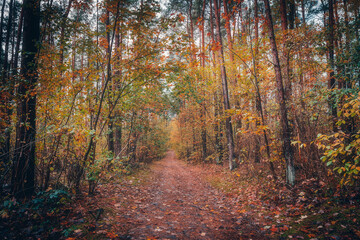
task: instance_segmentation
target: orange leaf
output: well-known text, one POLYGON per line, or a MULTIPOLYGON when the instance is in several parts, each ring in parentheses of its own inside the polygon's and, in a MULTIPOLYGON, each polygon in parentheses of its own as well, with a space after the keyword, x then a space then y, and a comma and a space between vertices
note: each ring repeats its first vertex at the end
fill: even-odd
POLYGON ((274 226, 276 225, 272 225, 272 228, 270 230, 273 232, 277 232, 278 230, 279 229, 274 226))
POLYGON ((118 235, 112 232, 109 232, 105 235, 108 237, 112 239, 113 238, 119 237, 118 236, 118 235))

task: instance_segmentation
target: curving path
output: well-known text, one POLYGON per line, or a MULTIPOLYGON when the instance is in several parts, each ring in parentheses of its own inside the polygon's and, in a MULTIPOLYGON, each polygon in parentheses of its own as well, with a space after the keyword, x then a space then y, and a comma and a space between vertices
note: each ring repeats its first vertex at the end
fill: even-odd
POLYGON ((230 201, 223 193, 212 187, 201 178, 202 170, 185 164, 177 159, 173 151, 169 151, 164 159, 153 164, 148 174, 146 183, 136 184, 131 180, 114 186, 102 189, 103 195, 108 196, 108 203, 116 215, 116 224, 111 219, 106 219, 120 239, 252 239, 264 239, 257 227, 250 219, 241 216, 234 210, 234 201, 230 201))

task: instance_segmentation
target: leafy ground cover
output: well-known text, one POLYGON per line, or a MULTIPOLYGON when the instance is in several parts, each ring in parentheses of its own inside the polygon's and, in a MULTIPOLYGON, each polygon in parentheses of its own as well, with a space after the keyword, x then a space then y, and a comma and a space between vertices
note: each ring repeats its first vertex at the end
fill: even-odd
POLYGON ((332 193, 323 183, 311 179, 298 184, 295 189, 288 189, 280 181, 274 182, 265 170, 265 166, 258 164, 251 171, 247 171, 248 165, 242 165, 236 170, 231 172, 220 165, 193 165, 178 161, 171 150, 164 159, 141 169, 135 173, 99 186, 95 195, 72 196, 64 190, 52 190, 39 194, 31 201, 24 205, 11 200, 5 201, 1 209, 1 218, 0 231, 4 239, 101 239, 360 239, 360 232, 358 226, 360 220, 358 194, 350 194, 348 198, 342 198, 339 192, 332 193))
POLYGON ((327 187, 323 182, 312 179, 304 181, 298 184, 296 188, 290 189, 280 182, 274 182, 270 176, 266 174, 265 167, 258 163, 259 171, 252 177, 248 170, 249 165, 243 165, 238 169, 232 173, 230 173, 219 166, 214 165, 210 166, 202 166, 208 174, 204 176, 211 185, 226 192, 237 202, 236 206, 242 208, 241 212, 252 217, 267 237, 275 239, 360 239, 360 233, 358 227, 360 219, 359 202, 359 194, 355 192, 351 194, 333 190, 333 188, 327 187))

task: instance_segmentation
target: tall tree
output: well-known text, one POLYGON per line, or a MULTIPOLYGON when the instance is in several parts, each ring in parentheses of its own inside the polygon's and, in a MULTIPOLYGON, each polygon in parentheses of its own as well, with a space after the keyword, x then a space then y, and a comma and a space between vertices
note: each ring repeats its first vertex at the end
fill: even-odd
POLYGON ((288 184, 293 185, 295 184, 295 170, 293 160, 293 152, 291 146, 290 132, 290 128, 288 122, 288 116, 287 112, 286 105, 285 93, 282 80, 281 68, 279 58, 275 37, 272 17, 270 5, 269 0, 264 0, 265 6, 266 19, 268 28, 268 33, 270 41, 271 49, 273 60, 274 68, 275 72, 277 96, 280 109, 280 115, 281 137, 283 148, 283 153, 286 163, 286 180, 288 184))
POLYGON ((35 164, 36 118, 36 95, 35 88, 38 77, 37 70, 37 63, 36 56, 39 48, 40 32, 40 1, 34 0, 24 0, 23 5, 23 15, 24 19, 23 36, 22 58, 20 74, 22 79, 19 83, 18 92, 19 97, 18 102, 17 114, 18 120, 16 132, 16 139, 13 170, 12 181, 12 191, 18 198, 29 197, 34 193, 35 183, 35 164))
POLYGON ((65 35, 66 23, 68 19, 68 16, 70 12, 72 6, 73 0, 69 0, 68 5, 65 12, 62 17, 61 20, 60 40, 59 42, 60 46, 60 56, 59 61, 60 65, 62 65, 64 60, 65 42, 66 43, 65 39, 65 35))
MULTIPOLYGON (((216 161, 217 163, 221 163, 223 160, 223 145, 221 140, 222 138, 222 134, 220 124, 217 123, 217 120, 220 113, 220 110, 218 98, 218 90, 214 90, 214 114, 215 122, 214 126, 215 138, 215 146, 217 153, 218 157, 216 161)), ((212 45, 215 45, 215 41, 214 22, 214 16, 213 12, 212 1, 211 0, 209 1, 210 7, 210 31, 211 41, 212 45)), ((212 57, 212 61, 214 69, 216 68, 217 56, 216 56, 214 48, 213 47, 211 51, 212 57)), ((216 74, 214 73, 213 72, 214 78, 216 78, 216 74)))
MULTIPOLYGON (((112 47, 110 37, 111 30, 110 21, 110 13, 109 8, 110 10, 109 2, 107 2, 106 7, 106 11, 105 16, 106 14, 106 20, 105 22, 106 26, 107 52, 107 56, 111 56, 112 47)), ((113 120, 114 122, 114 117, 112 113, 110 113, 108 119, 108 150, 112 153, 114 153, 114 127, 113 120)), ((108 99, 109 103, 109 107, 112 108, 113 103, 114 105, 113 98, 113 85, 114 84, 109 84, 108 99)), ((112 66, 110 60, 109 63, 107 67, 107 75, 109 79, 110 83, 114 82, 113 81, 112 70, 112 66)), ((113 30, 117 29, 116 25, 113 30)))
POLYGON ((230 24, 230 20, 231 16, 228 9, 228 1, 224 0, 223 1, 224 10, 225 26, 227 38, 228 46, 230 52, 229 54, 231 63, 233 63, 234 59, 233 46, 233 42, 231 32, 230 24))
MULTIPOLYGON (((206 0, 203 0, 203 2, 201 14, 201 25, 200 29, 201 33, 201 59, 202 75, 203 81, 206 81, 205 76, 205 25, 205 20, 204 18, 205 16, 206 0)), ((201 107, 200 112, 202 122, 201 123, 201 134, 202 144, 203 160, 205 160, 207 156, 207 142, 206 121, 206 106, 204 101, 203 100, 200 106, 201 107)))
MULTIPOLYGON (((116 60, 114 61, 118 64, 117 69, 114 73, 114 77, 116 78, 115 83, 115 90, 118 91, 120 90, 122 78, 123 78, 122 73, 122 56, 123 35, 122 22, 120 19, 119 26, 116 31, 115 42, 115 56, 116 60)), ((117 109, 116 108, 115 115, 115 119, 114 126, 115 130, 114 131, 114 154, 115 158, 120 157, 122 148, 122 115, 121 110, 117 109)), ((120 12, 120 16, 122 15, 120 12)), ((121 12, 121 7, 120 10, 121 12)))
MULTIPOLYGON (((335 87, 335 83, 336 84, 334 73, 335 69, 334 50, 334 6, 333 8, 334 3, 333 0, 328 0, 329 17, 328 26, 328 50, 329 64, 330 70, 329 74, 328 87, 332 91, 335 87)), ((337 114, 337 110, 335 102, 335 97, 333 92, 331 91, 330 93, 330 97, 329 101, 330 109, 333 120, 333 131, 337 130, 336 122, 337 114)))
MULTIPOLYGON (((225 111, 230 110, 229 96, 227 78, 224 57, 224 53, 222 41, 220 22, 220 11, 219 4, 217 0, 213 0, 214 6, 214 10, 216 26, 217 34, 217 43, 218 47, 219 61, 221 73, 221 77, 223 97, 223 102, 225 111)), ((233 132, 231 120, 231 117, 227 116, 225 121, 226 125, 226 133, 228 149, 229 159, 229 167, 232 171, 236 166, 234 159, 234 147, 233 132)))
POLYGON ((0 63, 0 67, 4 66, 3 65, 3 61, 2 63, 3 58, 2 55, 3 51, 2 53, 3 36, 3 28, 4 18, 5 10, 6 0, 3 0, 2 3, 1 13, 0 22, 0 61, 1 59, 0 63))
POLYGON ((289 55, 289 51, 287 48, 287 43, 286 45, 288 33, 287 32, 288 28, 287 13, 287 1, 285 0, 280 0, 280 5, 281 23, 282 35, 283 33, 282 40, 282 54, 283 68, 283 76, 285 88, 285 96, 287 101, 291 100, 290 99, 291 93, 291 79, 290 72, 289 55))

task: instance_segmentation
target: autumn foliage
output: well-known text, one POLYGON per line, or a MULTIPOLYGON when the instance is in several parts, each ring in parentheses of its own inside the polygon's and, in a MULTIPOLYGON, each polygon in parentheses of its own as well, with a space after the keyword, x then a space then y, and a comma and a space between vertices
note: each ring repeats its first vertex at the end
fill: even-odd
MULTIPOLYGON (((0 218, 11 218, 10 212, 22 211, 18 201, 34 201, 36 193, 42 199, 55 195, 64 207, 72 194, 79 196, 85 193, 91 196, 96 195, 99 185, 123 178, 164 157, 167 150, 173 149, 180 160, 196 164, 217 164, 261 179, 280 196, 282 189, 295 192, 312 184, 348 199, 358 198, 360 171, 360 80, 359 1, 353 0, 272 0, 237 1, 220 0, 154 1, 105 0, 101 1, 69 0, 65 1, 3 0, 1 4, 0 49, 1 88, 0 97, 0 190, 4 211, 0 207, 0 218)), ((276 233, 290 230, 285 226, 269 226, 266 230, 276 233)), ((38 216, 43 218, 54 213, 45 211, 38 216)), ((107 232, 107 238, 116 238, 113 232, 107 232)), ((280 197, 273 197, 274 202, 281 202, 280 197)))

